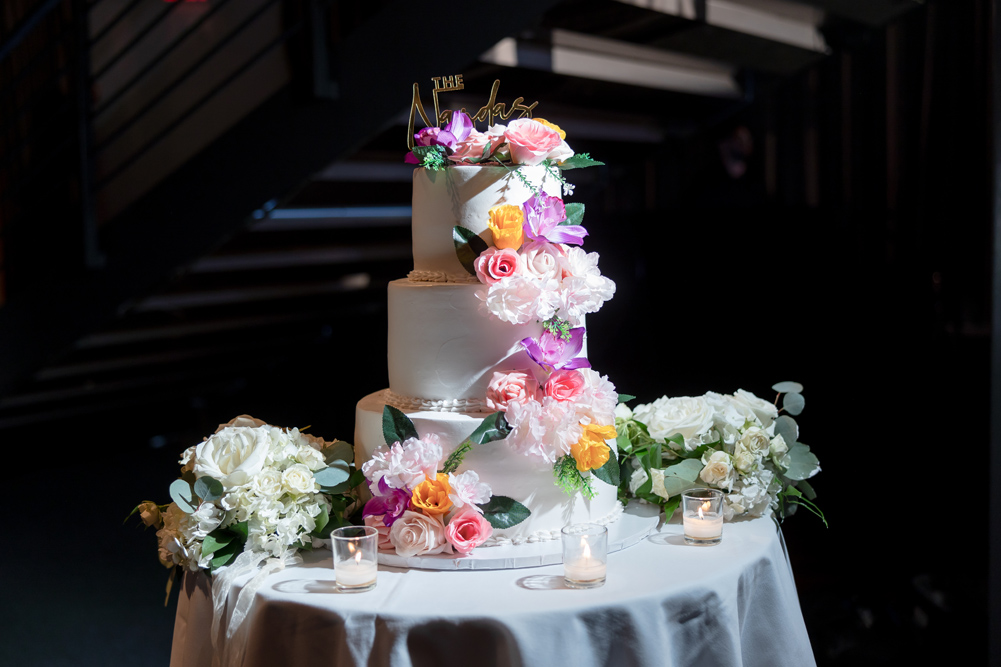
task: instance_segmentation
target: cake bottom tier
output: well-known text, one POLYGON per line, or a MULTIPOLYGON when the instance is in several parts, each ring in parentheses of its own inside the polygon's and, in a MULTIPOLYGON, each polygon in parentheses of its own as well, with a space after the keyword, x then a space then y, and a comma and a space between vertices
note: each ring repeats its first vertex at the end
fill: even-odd
MULTIPOLYGON (((511 497, 525 505, 531 512, 531 517, 511 528, 496 531, 486 546, 529 543, 559 538, 562 527, 576 523, 608 524, 618 519, 622 511, 616 488, 593 477, 591 484, 596 496, 589 499, 579 494, 569 497, 556 485, 551 465, 535 461, 513 451, 502 441, 475 446, 465 457, 460 470, 475 470, 482 482, 490 485, 493 494, 511 497)), ((438 435, 446 454, 468 437, 487 415, 447 412, 405 411, 421 436, 431 433, 438 435)), ((376 448, 385 444, 382 427, 382 418, 388 389, 364 397, 356 406, 355 448, 356 464, 360 465, 369 459, 376 448)))

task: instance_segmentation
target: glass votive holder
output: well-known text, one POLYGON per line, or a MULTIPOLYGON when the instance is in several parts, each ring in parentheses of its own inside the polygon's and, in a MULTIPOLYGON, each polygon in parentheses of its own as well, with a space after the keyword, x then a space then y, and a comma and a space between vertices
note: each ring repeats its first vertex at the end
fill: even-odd
POLYGON ((705 488, 692 488, 682 493, 682 514, 685 543, 692 545, 709 546, 719 544, 722 538, 723 518, 723 494, 720 490, 705 488))
POLYGON ((364 526, 350 526, 336 529, 330 534, 337 589, 342 592, 362 592, 370 590, 376 586, 377 579, 378 532, 374 527, 364 526))
POLYGON ((562 528, 562 543, 565 584, 570 588, 585 589, 600 587, 606 582, 607 538, 608 532, 606 527, 594 524, 575 524, 562 528))

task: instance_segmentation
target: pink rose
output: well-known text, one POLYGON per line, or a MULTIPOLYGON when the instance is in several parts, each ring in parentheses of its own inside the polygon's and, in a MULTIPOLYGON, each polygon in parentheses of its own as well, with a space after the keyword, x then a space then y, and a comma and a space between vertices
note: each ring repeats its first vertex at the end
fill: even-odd
POLYGON ((519 252, 521 259, 519 272, 525 275, 537 278, 543 281, 551 279, 562 280, 562 268, 560 262, 561 253, 558 245, 553 244, 542 241, 532 241, 523 245, 519 252))
POLYGON ((479 280, 484 284, 491 285, 517 272, 521 264, 520 256, 516 250, 511 248, 500 249, 491 246, 474 260, 474 266, 479 280))
POLYGON ((514 371, 509 373, 494 372, 486 393, 486 404, 491 410, 506 411, 510 402, 521 402, 538 398, 538 382, 531 373, 520 371, 514 371))
POLYGON ((446 539, 458 553, 465 555, 484 543, 492 534, 492 525, 475 509, 470 508, 460 512, 453 517, 446 528, 446 539))
POLYGON ((499 138, 487 133, 480 132, 473 130, 465 140, 458 142, 453 153, 449 158, 451 161, 459 163, 465 162, 470 163, 475 160, 481 160, 485 157, 484 152, 486 151, 488 155, 494 151, 503 140, 503 137, 499 138), (487 148, 488 143, 491 146, 487 148))
POLYGON ((512 162, 516 164, 535 165, 539 164, 558 148, 563 143, 559 133, 530 118, 522 118, 510 122, 505 133, 505 138, 510 148, 512 162))
POLYGON ((393 550, 393 546, 390 540, 390 528, 385 526, 382 516, 373 516, 371 515, 364 518, 365 525, 375 528, 378 532, 378 550, 393 550))
POLYGON ((549 378, 545 384, 543 390, 545 396, 553 398, 560 401, 570 401, 575 399, 583 392, 586 382, 584 377, 579 371, 571 369, 562 369, 554 372, 549 378))

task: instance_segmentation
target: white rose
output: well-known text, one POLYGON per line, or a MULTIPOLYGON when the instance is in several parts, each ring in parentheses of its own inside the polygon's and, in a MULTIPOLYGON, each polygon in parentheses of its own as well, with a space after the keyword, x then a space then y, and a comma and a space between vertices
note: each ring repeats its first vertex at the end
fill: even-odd
POLYGON ((282 480, 282 474, 273 468, 268 468, 257 474, 252 481, 251 488, 257 495, 267 498, 274 498, 281 495, 283 489, 282 480))
POLYGON ((550 159, 558 163, 565 161, 574 155, 574 151, 569 146, 565 140, 564 140, 547 155, 547 159, 550 159))
POLYGON ((219 480, 225 488, 246 484, 255 475, 263 469, 271 444, 269 436, 264 427, 229 427, 212 436, 196 447, 194 470, 196 477, 209 476, 219 480))
POLYGON ((404 512, 403 516, 396 520, 390 530, 389 539, 396 550, 397 554, 403 557, 443 553, 451 553, 451 548, 445 537, 445 528, 439 519, 408 510, 404 512))
POLYGON ((702 457, 702 462, 705 467, 700 474, 700 478, 707 484, 723 488, 731 488, 733 481, 733 467, 729 455, 723 451, 715 450, 710 456, 708 452, 702 457))
POLYGON ((770 441, 769 449, 768 451, 770 456, 774 459, 779 459, 788 452, 788 446, 783 436, 779 434, 770 441))
POLYGON ((562 271, 558 257, 558 252, 552 244, 532 242, 525 245, 519 253, 522 259, 519 266, 523 274, 543 281, 551 279, 557 280, 561 278, 562 271))
POLYGON ((297 495, 314 492, 318 486, 309 467, 302 464, 295 464, 282 472, 282 484, 292 494, 297 495))
POLYGON ((753 394, 739 388, 732 397, 733 403, 740 409, 742 408, 759 421, 765 427, 769 426, 778 415, 778 411, 775 405, 765 400, 759 398, 753 394))
POLYGON ((636 419, 647 425, 650 435, 655 439, 664 439, 679 433, 684 437, 686 449, 693 450, 702 443, 701 437, 709 432, 714 425, 714 413, 703 397, 680 397, 672 398, 662 397, 651 404, 639 405, 633 412, 636 419))
POLYGON ((614 413, 615 419, 621 419, 627 421, 633 418, 633 413, 631 409, 624 403, 618 403, 615 409, 614 413))
POLYGON ((758 459, 754 452, 750 450, 742 444, 738 444, 733 457, 733 465, 738 471, 746 473, 752 471, 756 466, 758 459))
POLYGON ((325 468, 326 464, 323 454, 315 448, 307 445, 299 447, 295 457, 299 462, 307 466, 310 470, 315 471, 325 468))
POLYGON ((770 445, 769 437, 764 430, 755 426, 750 427, 741 435, 739 443, 754 455, 763 455, 768 452, 770 445))

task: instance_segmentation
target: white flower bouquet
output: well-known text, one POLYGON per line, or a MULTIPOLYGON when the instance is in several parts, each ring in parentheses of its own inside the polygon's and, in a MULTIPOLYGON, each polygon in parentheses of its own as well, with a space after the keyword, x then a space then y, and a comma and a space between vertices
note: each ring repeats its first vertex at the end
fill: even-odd
POLYGON ((778 393, 773 404, 743 390, 724 395, 713 392, 697 397, 662 397, 651 403, 629 408, 623 401, 616 409, 617 443, 621 472, 620 496, 638 498, 662 506, 668 518, 679 505, 682 491, 694 487, 708 487, 723 490, 725 517, 728 521, 736 516, 760 516, 770 510, 781 520, 803 506, 827 522, 813 501, 816 495, 808 480, 820 471, 819 462, 808 446, 799 441, 799 428, 792 415, 799 415, 805 404, 802 384, 782 381, 772 387, 778 393))
POLYGON ((361 505, 350 491, 364 481, 364 476, 353 468, 353 446, 342 441, 327 441, 292 428, 276 427, 244 414, 221 426, 200 444, 188 448, 181 456, 181 477, 170 485, 171 504, 161 505, 146 500, 134 509, 146 525, 157 528, 160 562, 167 568, 214 571, 233 562, 243 552, 254 552, 280 559, 312 546, 315 539, 328 537, 331 529, 351 523, 344 518, 361 505))

